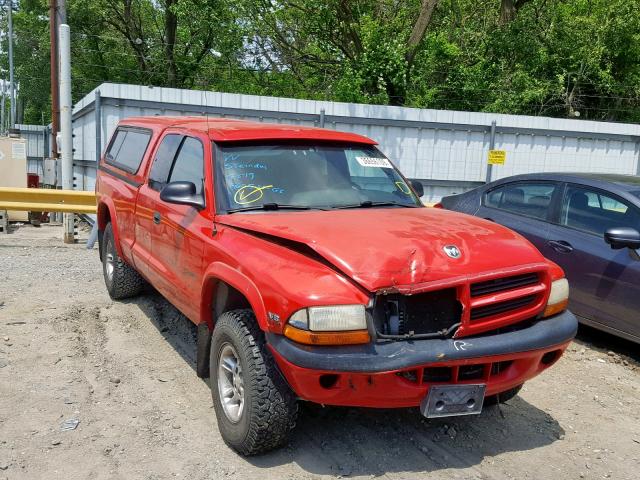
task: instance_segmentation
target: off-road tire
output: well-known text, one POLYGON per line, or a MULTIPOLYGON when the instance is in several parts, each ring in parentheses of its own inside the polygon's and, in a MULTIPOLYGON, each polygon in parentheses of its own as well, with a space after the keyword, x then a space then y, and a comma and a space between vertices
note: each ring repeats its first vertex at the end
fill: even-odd
POLYGON ((212 336, 210 360, 210 384, 214 407, 220 432, 225 443, 241 454, 246 456, 264 453, 279 447, 287 441, 289 433, 295 425, 298 409, 295 396, 277 368, 275 361, 266 346, 264 337, 251 310, 242 309, 225 312, 218 319, 212 336), (229 343, 235 350, 243 373, 244 393, 244 409, 237 423, 233 423, 225 414, 218 390, 218 365, 222 348, 229 343))
POLYGON ((495 405, 505 403, 510 400, 517 396, 521 389, 523 385, 520 385, 513 388, 492 396, 486 397, 484 401, 484 405, 487 406, 495 405))
POLYGON ((118 255, 115 243, 112 224, 108 223, 104 232, 102 247, 102 252, 103 274, 107 290, 111 298, 115 300, 124 299, 138 295, 147 283, 134 268, 129 265, 118 255), (111 279, 107 273, 108 267, 108 258, 112 258, 113 271, 111 279))

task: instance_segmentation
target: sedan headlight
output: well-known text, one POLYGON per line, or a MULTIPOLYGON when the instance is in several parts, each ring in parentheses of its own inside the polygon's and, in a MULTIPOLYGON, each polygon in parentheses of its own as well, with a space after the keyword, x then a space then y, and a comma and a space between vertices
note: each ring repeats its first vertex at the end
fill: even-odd
POLYGON ((566 310, 568 304, 569 292, 569 285, 566 278, 562 278, 551 282, 551 290, 547 304, 542 317, 548 317, 566 310))
POLYGON ((284 335, 293 340, 300 343, 315 345, 337 345, 369 343, 370 339, 367 329, 366 315, 364 305, 341 305, 337 306, 329 306, 311 307, 299 310, 292 315, 284 329, 284 335))

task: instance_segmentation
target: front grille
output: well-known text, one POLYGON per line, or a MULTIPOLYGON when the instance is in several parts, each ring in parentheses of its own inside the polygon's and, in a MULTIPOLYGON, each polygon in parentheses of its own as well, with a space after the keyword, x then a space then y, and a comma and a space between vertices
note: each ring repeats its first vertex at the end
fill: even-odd
POLYGON ((487 281, 479 282, 471 284, 471 297, 477 297, 490 294, 537 284, 539 281, 539 274, 535 273, 530 273, 494 279, 487 281))
POLYGON ((514 310, 528 306, 536 300, 536 295, 529 295, 527 296, 521 297, 480 307, 472 308, 470 315, 470 319, 473 321, 492 316, 497 315, 514 310))
POLYGON ((509 370, 514 364, 514 360, 507 360, 498 362, 480 363, 468 365, 452 366, 430 366, 397 372, 398 376, 411 383, 417 384, 458 383, 486 382, 493 378, 503 374, 509 370))
POLYGON ((405 295, 385 292, 377 296, 371 312, 378 341, 396 340, 444 338, 452 338, 458 333, 464 336, 480 334, 535 317, 543 307, 544 300, 548 287, 546 276, 542 270, 503 277, 455 285, 444 289, 405 295))
POLYGON ((435 336, 433 337, 443 336, 443 332, 448 332, 451 336, 457 325, 461 322, 462 306, 457 297, 456 288, 450 288, 441 290, 409 295, 387 295, 377 299, 374 314, 378 334, 381 338, 404 337, 435 336))

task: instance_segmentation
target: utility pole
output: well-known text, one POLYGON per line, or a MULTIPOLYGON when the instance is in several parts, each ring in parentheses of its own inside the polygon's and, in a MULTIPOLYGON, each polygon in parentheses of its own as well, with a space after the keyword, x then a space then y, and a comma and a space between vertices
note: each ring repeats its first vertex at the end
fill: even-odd
POLYGON ((16 106, 15 97, 14 68, 13 57, 13 25, 12 18, 13 0, 9 0, 8 11, 8 33, 9 37, 8 41, 9 47, 9 64, 10 86, 10 129, 15 128, 16 106))
POLYGON ((60 109, 59 105, 58 74, 58 50, 57 41, 58 37, 57 28, 57 4, 56 0, 50 0, 49 21, 50 19, 50 42, 51 46, 50 55, 51 98, 52 116, 51 141, 51 154, 53 158, 58 158, 57 135, 59 128, 59 117, 60 109))
MULTIPOLYGON (((65 190, 73 190, 73 149, 72 116, 71 75, 71 51, 70 46, 71 42, 70 33, 70 27, 66 24, 59 25, 59 52, 60 82, 59 86, 60 102, 61 151, 62 171, 62 185, 65 190)), ((63 218, 64 234, 64 243, 74 243, 74 213, 65 213, 63 218)))

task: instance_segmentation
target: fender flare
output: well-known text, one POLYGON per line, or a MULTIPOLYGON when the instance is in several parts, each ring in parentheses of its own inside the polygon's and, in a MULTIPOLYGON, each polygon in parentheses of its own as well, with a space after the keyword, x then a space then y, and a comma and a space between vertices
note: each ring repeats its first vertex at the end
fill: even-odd
POLYGON ((214 323, 213 315, 211 313, 213 305, 213 301, 216 290, 212 284, 219 281, 223 281, 243 294, 251 306, 260 327, 264 331, 268 330, 268 325, 266 309, 261 295, 257 287, 253 281, 245 275, 236 269, 222 262, 212 262, 205 271, 202 287, 203 297, 202 295, 200 310, 200 317, 202 321, 207 323, 210 331, 213 331, 214 323))
POLYGON ((110 221, 112 224, 112 230, 113 230, 115 246, 118 254, 122 259, 123 255, 119 237, 119 232, 116 214, 115 215, 116 210, 112 199, 101 195, 97 208, 97 219, 99 232, 104 232, 106 225, 103 218, 100 214, 101 208, 106 208, 109 212, 110 221))

